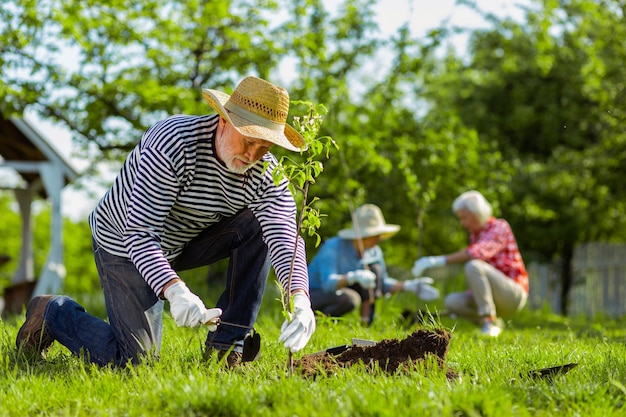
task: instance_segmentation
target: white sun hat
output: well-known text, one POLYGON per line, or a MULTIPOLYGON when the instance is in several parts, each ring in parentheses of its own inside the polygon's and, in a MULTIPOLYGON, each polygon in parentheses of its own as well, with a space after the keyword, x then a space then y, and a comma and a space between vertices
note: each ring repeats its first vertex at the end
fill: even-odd
POLYGON ((373 204, 366 204, 358 207, 354 214, 355 221, 351 228, 340 230, 338 234, 341 239, 358 239, 381 235, 381 239, 387 239, 394 235, 400 230, 400 226, 395 224, 387 224, 379 207, 373 204))

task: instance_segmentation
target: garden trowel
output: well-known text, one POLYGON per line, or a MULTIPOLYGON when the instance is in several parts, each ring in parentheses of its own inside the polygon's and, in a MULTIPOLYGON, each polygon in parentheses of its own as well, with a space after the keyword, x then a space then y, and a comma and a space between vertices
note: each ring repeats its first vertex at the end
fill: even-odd
POLYGON ((324 350, 313 353, 316 354, 321 354, 323 353, 331 355, 336 355, 340 354, 349 349, 356 346, 361 347, 367 347, 374 346, 378 343, 376 341, 356 338, 352 338, 352 344, 339 345, 334 347, 328 348, 324 350))
POLYGON ((248 362, 256 360, 260 356, 261 339, 260 334, 253 327, 252 331, 245 336, 243 341, 243 345, 242 362, 248 362))
POLYGON ((566 364, 550 367, 532 370, 527 373, 527 376, 537 378, 551 379, 555 376, 561 374, 565 374, 578 365, 578 363, 570 363, 566 364))

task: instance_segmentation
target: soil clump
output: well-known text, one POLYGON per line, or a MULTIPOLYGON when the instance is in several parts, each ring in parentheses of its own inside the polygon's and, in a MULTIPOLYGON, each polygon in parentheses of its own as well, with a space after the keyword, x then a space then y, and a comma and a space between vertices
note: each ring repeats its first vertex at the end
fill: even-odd
POLYGON ((402 340, 394 339, 384 339, 373 346, 350 346, 344 351, 335 355, 325 352, 306 355, 294 362, 294 368, 300 370, 304 377, 315 377, 322 374, 331 375, 339 368, 344 368, 360 363, 365 364, 365 369, 371 372, 378 368, 390 374, 420 369, 428 370, 432 363, 444 370, 449 381, 457 378, 457 374, 454 370, 447 368, 445 361, 448 350, 451 335, 448 331, 441 329, 432 330, 418 329, 402 340))

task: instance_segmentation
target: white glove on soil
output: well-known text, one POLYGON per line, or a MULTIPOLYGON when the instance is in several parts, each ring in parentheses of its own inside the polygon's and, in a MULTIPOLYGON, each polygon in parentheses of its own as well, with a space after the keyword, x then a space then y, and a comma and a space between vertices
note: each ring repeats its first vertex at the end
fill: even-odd
POLYGON ((279 338, 279 342, 283 342, 285 347, 291 350, 291 352, 296 352, 305 347, 315 330, 316 326, 315 317, 308 296, 302 292, 298 292, 293 297, 293 310, 290 314, 290 320, 285 320, 281 327, 281 334, 279 338))
POLYGON ((404 290, 413 292, 421 299, 425 301, 431 301, 439 298, 439 290, 431 285, 434 281, 431 277, 423 277, 421 278, 417 278, 410 280, 404 281, 404 290))
POLYGON ((373 272, 369 270, 364 270, 363 269, 359 270, 351 271, 346 274, 347 281, 350 286, 357 283, 365 289, 371 289, 375 288, 376 284, 376 276, 373 272))
POLYGON ((179 281, 171 285, 165 290, 164 295, 170 304, 170 311, 177 325, 181 327, 198 327, 202 324, 206 324, 211 332, 217 329, 217 319, 221 316, 222 312, 220 308, 207 309, 204 304, 197 295, 193 294, 183 282, 179 281))
POLYGON ((415 261, 414 265, 412 269, 412 275, 415 277, 421 277, 425 270, 433 267, 442 266, 446 265, 446 259, 444 255, 438 256, 429 256, 423 257, 415 261))

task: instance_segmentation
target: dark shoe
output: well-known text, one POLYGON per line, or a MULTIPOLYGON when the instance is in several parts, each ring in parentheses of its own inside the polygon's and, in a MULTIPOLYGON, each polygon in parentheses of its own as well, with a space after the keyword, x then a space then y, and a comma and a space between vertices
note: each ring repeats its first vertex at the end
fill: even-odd
POLYGON ((234 351, 218 351, 218 356, 219 360, 227 364, 228 367, 233 368, 239 365, 242 361, 242 353, 234 351), (227 358, 224 360, 224 356, 227 358))
POLYGON ((230 368, 233 368, 239 365, 242 361, 242 353, 231 350, 222 350, 210 347, 211 348, 206 348, 204 355, 204 360, 209 360, 216 353, 218 360, 226 365, 230 368), (225 355, 227 357, 224 359, 225 355))
POLYGON ((16 339, 16 344, 17 348, 30 357, 34 357, 40 355, 45 358, 46 353, 54 341, 54 340, 48 333, 45 328, 44 319, 44 314, 46 306, 53 297, 52 295, 36 296, 29 302, 26 312, 26 320, 18 332, 16 339))
POLYGON ((241 363, 249 362, 257 360, 260 356, 261 340, 260 334, 254 329, 244 337, 241 352, 227 349, 219 349, 214 346, 205 348, 204 357, 206 361, 216 352, 220 361, 226 363, 230 368, 238 365, 241 363), (222 359, 228 352, 228 356, 224 362, 222 359))

